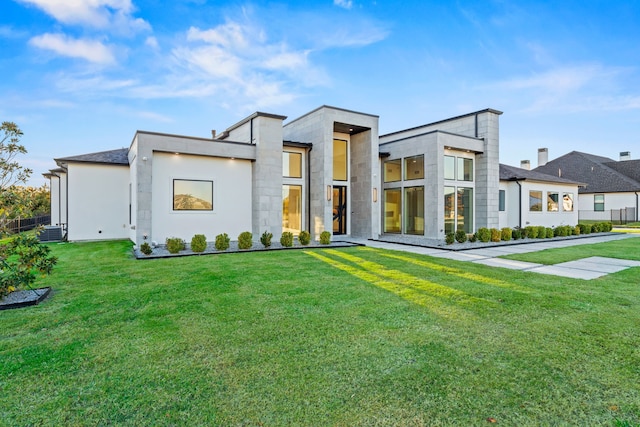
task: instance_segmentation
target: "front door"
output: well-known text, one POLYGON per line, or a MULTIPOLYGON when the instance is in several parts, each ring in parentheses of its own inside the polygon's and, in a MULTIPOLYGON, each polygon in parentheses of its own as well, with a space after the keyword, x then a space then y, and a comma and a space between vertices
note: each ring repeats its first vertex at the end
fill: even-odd
POLYGON ((335 235, 347 233, 347 186, 333 186, 333 234, 335 235))

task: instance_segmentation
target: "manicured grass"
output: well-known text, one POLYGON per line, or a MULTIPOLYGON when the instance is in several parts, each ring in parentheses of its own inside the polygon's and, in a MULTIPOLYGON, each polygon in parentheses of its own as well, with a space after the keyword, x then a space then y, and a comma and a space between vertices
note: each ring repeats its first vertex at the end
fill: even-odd
POLYGON ((607 242, 589 245, 579 245, 557 249, 549 249, 536 252, 519 254, 505 255, 500 258, 503 258, 550 265, 596 256, 633 260, 640 261, 640 238, 635 237, 626 239, 607 242))
POLYGON ((279 251, 138 261, 131 258, 129 242, 51 245, 60 262, 54 274, 39 284, 53 286, 55 295, 37 307, 0 312, 0 425, 346 425, 487 425, 489 416, 502 425, 634 425, 640 422, 640 289, 635 268, 589 282, 366 248, 279 251))

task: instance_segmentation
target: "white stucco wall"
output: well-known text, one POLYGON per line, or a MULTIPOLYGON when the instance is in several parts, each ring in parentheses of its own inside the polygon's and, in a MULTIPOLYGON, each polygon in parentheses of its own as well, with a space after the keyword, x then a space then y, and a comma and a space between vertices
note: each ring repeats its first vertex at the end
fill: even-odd
MULTIPOLYGON (((208 241, 213 241, 218 234, 227 233, 232 240, 236 240, 241 231, 252 231, 252 186, 251 161, 246 160, 154 152, 152 171, 152 225, 149 240, 164 243, 167 237, 180 237, 189 243, 194 234, 205 234, 208 241), (173 211, 173 179, 213 181, 213 211, 173 211)), ((254 236, 256 240, 260 237, 254 236)))
POLYGON ((60 217, 61 213, 60 204, 60 177, 52 175, 50 178, 50 207, 51 219, 50 221, 51 225, 57 225, 61 223, 60 217))
POLYGON ((68 188, 68 237, 69 241, 121 239, 129 237, 128 196, 129 171, 126 166, 74 163, 69 163, 67 170, 68 188))
POLYGON ((537 226, 553 227, 561 225, 576 225, 578 222, 578 212, 579 206, 577 185, 568 185, 529 181, 521 181, 522 189, 522 198, 521 202, 522 216, 522 226, 524 227, 528 225, 537 226), (559 209, 556 213, 547 211, 547 205, 546 201, 548 192, 558 192, 561 201, 564 193, 573 193, 573 211, 563 211, 562 201, 559 204, 559 209), (529 193, 531 190, 536 191, 542 191, 542 211, 536 212, 529 211, 529 193))
POLYGON ((622 192, 618 193, 597 193, 600 194, 604 194, 604 211, 594 212, 594 193, 580 194, 579 198, 581 211, 580 218, 583 219, 607 221, 611 221, 611 210, 616 209, 635 208, 636 212, 636 221, 640 216, 638 210, 638 204, 640 196, 636 196, 636 194, 631 192, 622 192))
POLYGON ((520 200, 519 187, 517 183, 512 181, 500 181, 499 189, 505 191, 505 211, 499 211, 499 228, 509 227, 512 228, 519 226, 520 216, 519 218, 520 204, 520 200))

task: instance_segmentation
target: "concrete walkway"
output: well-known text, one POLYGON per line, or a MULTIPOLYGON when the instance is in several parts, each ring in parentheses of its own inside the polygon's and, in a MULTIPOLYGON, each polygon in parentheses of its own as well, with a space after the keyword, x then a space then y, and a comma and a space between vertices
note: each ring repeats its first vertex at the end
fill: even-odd
POLYGON ((640 267, 640 261, 635 261, 601 257, 592 257, 579 260, 551 265, 546 265, 499 258, 497 257, 510 254, 534 252, 546 249, 561 248, 579 245, 590 244, 640 237, 638 234, 621 234, 596 235, 578 239, 551 241, 542 241, 533 243, 482 248, 459 251, 454 251, 370 240, 354 239, 344 239, 352 242, 362 244, 370 247, 388 249, 408 252, 461 261, 472 262, 489 266, 547 274, 559 276, 589 280, 632 267, 640 267))

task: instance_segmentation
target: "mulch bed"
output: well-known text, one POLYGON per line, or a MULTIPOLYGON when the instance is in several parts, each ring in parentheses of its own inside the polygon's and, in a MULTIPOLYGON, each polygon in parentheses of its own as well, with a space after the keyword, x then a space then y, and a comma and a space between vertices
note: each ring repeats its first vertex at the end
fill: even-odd
POLYGON ((45 287, 32 290, 23 290, 11 292, 0 301, 0 310, 19 308, 35 305, 39 303, 49 296, 51 289, 50 287, 45 287))

